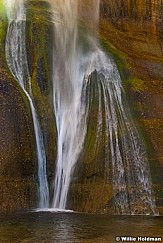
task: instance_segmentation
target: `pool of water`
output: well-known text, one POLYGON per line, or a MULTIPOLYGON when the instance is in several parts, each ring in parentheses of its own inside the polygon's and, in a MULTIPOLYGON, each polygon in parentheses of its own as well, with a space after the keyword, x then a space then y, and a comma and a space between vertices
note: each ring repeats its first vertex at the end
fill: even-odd
POLYGON ((0 243, 54 243, 58 243, 62 242, 67 243, 103 243, 116 242, 116 237, 126 236, 133 237, 141 236, 143 237, 147 236, 154 237, 163 237, 163 217, 157 216, 158 217, 144 216, 115 216, 101 215, 87 214, 67 212, 50 212, 23 212, 11 214, 3 215, 5 214, 0 215, 0 243))

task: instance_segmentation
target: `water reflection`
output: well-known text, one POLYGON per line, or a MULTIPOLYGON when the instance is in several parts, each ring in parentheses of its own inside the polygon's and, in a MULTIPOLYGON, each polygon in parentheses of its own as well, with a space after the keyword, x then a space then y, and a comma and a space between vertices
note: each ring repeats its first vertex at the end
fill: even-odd
POLYGON ((150 236, 163 237, 162 231, 163 223, 163 217, 127 216, 118 216, 94 215, 90 214, 70 213, 65 213, 35 212, 29 213, 21 213, 6 215, 1 215, 0 220, 0 242, 3 243, 51 243, 55 242, 60 243, 64 242, 69 243, 89 243, 94 242, 96 243, 115 242, 115 236, 150 236))

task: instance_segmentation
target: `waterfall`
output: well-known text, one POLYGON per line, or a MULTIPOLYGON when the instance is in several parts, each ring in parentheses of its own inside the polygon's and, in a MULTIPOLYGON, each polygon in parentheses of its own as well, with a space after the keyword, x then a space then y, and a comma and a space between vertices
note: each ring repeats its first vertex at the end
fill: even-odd
POLYGON ((36 109, 34 102, 34 98, 32 92, 31 80, 28 67, 26 45, 26 13, 25 2, 22 0, 4 0, 5 5, 9 23, 8 24, 8 28, 6 38, 6 58, 8 66, 10 70, 13 75, 17 80, 24 93, 27 97, 29 101, 30 106, 33 119, 37 151, 38 167, 39 191, 39 208, 49 207, 49 192, 47 179, 46 168, 46 157, 44 145, 43 136, 40 125, 36 109))
MULTIPOLYGON (((149 166, 146 154, 139 136, 137 129, 132 120, 125 97, 121 79, 117 68, 113 60, 107 56, 105 54, 101 49, 96 46, 95 51, 91 53, 90 61, 86 64, 91 63, 88 74, 88 76, 96 70, 97 74, 96 82, 98 83, 99 102, 98 117, 97 121, 98 125, 97 137, 99 136, 103 123, 105 124, 105 135, 109 142, 106 142, 106 150, 109 150, 109 165, 112 169, 112 178, 113 196, 117 214, 136 214, 141 212, 143 214, 156 214, 157 212, 154 198, 152 192, 152 185, 149 166), (102 120, 102 109, 104 108, 105 114, 105 121, 102 120), (101 107, 103 103, 104 107, 101 107)), ((108 165, 107 164, 105 173, 107 181, 109 173, 108 165)), ((88 89, 90 85, 91 77, 88 83, 88 89)))
MULTIPOLYGON (((136 214, 141 211, 144 214, 156 214, 156 208, 152 190, 152 185, 149 166, 145 150, 137 129, 131 117, 121 79, 116 65, 112 58, 103 51, 96 37, 84 30, 85 35, 79 26, 78 20, 83 18, 89 25, 92 32, 96 32, 99 18, 100 0, 88 0, 88 10, 83 13, 82 4, 82 0, 48 0, 51 6, 52 20, 54 24, 53 72, 53 103, 57 132, 57 158, 55 166, 55 181, 52 189, 53 197, 51 207, 55 209, 65 209, 67 204, 67 199, 69 190, 80 155, 83 151, 86 135, 88 130, 89 114, 92 100, 91 93, 91 83, 96 81, 98 92, 98 103, 97 132, 94 144, 98 144, 98 137, 105 126, 105 148, 107 156, 105 167, 105 180, 107 181, 111 173, 113 193, 114 200, 117 214, 136 214), (141 210, 137 210, 140 206, 141 210)), ((7 12, 9 22, 6 38, 6 58, 9 69, 18 82, 28 99, 30 104, 34 127, 36 142, 38 161, 39 195, 39 208, 45 208, 49 207, 49 193, 46 169, 46 157, 42 132, 32 92, 31 80, 28 67, 26 48, 26 13, 25 0, 4 0, 7 12)))
POLYGON ((54 190, 54 198, 52 207, 61 209, 65 209, 66 205, 68 191, 75 164, 78 159, 78 157, 83 145, 86 131, 86 111, 85 106, 82 101, 82 95, 84 88, 83 78, 84 74, 80 68, 80 58, 77 51, 77 40, 78 36, 77 21, 77 13, 78 15, 77 6, 78 8, 77 1, 72 1, 63 0, 59 1, 50 1, 53 11, 53 17, 58 20, 54 22, 55 28, 55 37, 53 79, 54 108, 58 137, 58 151, 54 190))
MULTIPOLYGON (((56 163, 53 203, 52 208, 66 209, 67 197, 70 185, 79 156, 83 149, 87 128, 89 108, 90 105, 86 93, 90 93, 91 76, 95 71, 97 74, 97 82, 99 98, 99 114, 97 118, 98 124, 97 134, 99 132, 103 122, 105 122, 105 131, 107 139, 106 148, 110 153, 109 164, 105 168, 112 167, 112 181, 113 193, 117 213, 124 214, 137 214, 137 205, 141 206, 143 214, 156 213, 156 207, 152 192, 152 186, 149 167, 146 154, 141 141, 137 130, 131 118, 120 76, 117 68, 113 60, 104 53, 95 37, 88 34, 83 37, 86 44, 81 44, 80 30, 78 24, 79 13, 84 16, 79 7, 81 1, 74 0, 49 0, 52 10, 52 16, 54 24, 54 47, 53 78, 54 113, 56 118, 56 122, 58 134, 58 155, 56 163), (102 98, 104 101, 105 121, 102 121, 102 98)), ((99 15, 99 7, 100 1, 96 1, 92 0, 91 10, 93 13, 84 15, 86 20, 91 18, 91 29, 95 29, 98 23, 99 15)), ((106 168, 106 177, 108 176, 106 168)))

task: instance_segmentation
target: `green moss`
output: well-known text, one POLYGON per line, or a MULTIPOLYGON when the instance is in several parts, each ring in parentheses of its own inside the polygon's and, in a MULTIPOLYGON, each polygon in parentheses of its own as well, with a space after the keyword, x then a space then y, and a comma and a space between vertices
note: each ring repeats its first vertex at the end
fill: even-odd
POLYGON ((140 92, 141 91, 145 90, 146 87, 144 81, 143 80, 136 77, 133 77, 127 80, 127 82, 131 84, 134 91, 140 92))
MULTIPOLYGON (((1 19, 0 17, 0 53, 1 51, 0 59, 0 63, 4 64, 3 65, 3 66, 7 66, 5 56, 5 43, 7 28, 7 19, 2 17, 1 19)), ((1 17, 1 13, 0 11, 0 15, 1 17)))
POLYGON ((126 62, 127 56, 127 55, 122 52, 118 50, 107 40, 101 37, 100 40, 101 45, 104 50, 112 57, 116 64, 120 74, 122 81, 123 79, 124 84, 129 84, 129 80, 131 80, 130 73, 129 71, 131 67, 130 67, 129 63, 126 62))
MULTIPOLYGON (((148 132, 147 133, 148 129, 154 129, 155 127, 159 128, 159 124, 155 125, 157 124, 152 120, 144 120, 144 122, 138 121, 139 116, 138 111, 139 113, 142 109, 143 111, 142 103, 136 103, 133 96, 132 92, 141 92, 147 89, 146 88, 145 81, 135 76, 133 76, 130 64, 126 61, 128 60, 127 55, 116 49, 109 41, 102 39, 100 41, 102 46, 106 52, 110 55, 111 55, 115 62, 119 71, 122 80, 126 95, 125 94, 125 99, 127 99, 132 117, 134 120, 140 137, 144 144, 148 157, 150 165, 151 172, 152 178, 153 183, 159 185, 161 181, 161 174, 154 150, 153 146, 150 140, 150 136, 148 132), (144 127, 144 123, 145 121, 146 125, 144 127)), ((161 198, 160 193, 159 193, 157 198, 161 198)))
POLYGON ((114 47, 110 42, 103 38, 99 40, 101 41, 100 42, 105 51, 113 58, 116 64, 119 71, 120 76, 122 81, 125 89, 127 93, 129 88, 131 87, 134 91, 142 91, 145 89, 145 85, 144 80, 141 79, 137 77, 133 76, 132 72, 132 68, 129 62, 128 63, 128 58, 127 54, 124 53, 114 47))

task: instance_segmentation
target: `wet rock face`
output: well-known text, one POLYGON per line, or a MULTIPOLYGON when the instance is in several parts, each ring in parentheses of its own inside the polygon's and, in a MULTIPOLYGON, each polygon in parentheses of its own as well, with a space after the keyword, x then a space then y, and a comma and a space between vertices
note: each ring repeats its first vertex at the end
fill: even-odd
MULTIPOLYGON (((0 47, 1 51, 0 64, 0 100, 1 104, 0 127, 0 131, 2 135, 0 147, 0 163, 1 171, 0 176, 1 194, 2 196, 0 200, 0 211, 9 211, 18 210, 24 208, 37 207, 37 189, 38 184, 37 171, 37 160, 35 139, 33 122, 29 103, 27 98, 19 86, 17 82, 12 76, 8 69, 5 58, 5 37, 7 29, 7 19, 3 11, 3 19, 0 18, 0 47)), ((46 15, 48 7, 47 2, 41 1, 29 1, 27 15, 26 34, 27 32, 26 42, 29 66, 34 100, 38 115, 46 147, 46 152, 49 181, 53 180, 56 155, 55 147, 56 143, 55 130, 55 121, 52 104, 52 88, 51 67, 52 53, 51 51, 53 43, 48 40, 53 40, 53 30, 52 25, 49 25, 49 20, 46 15), (38 12, 39 9, 45 12, 38 12)))
POLYGON ((158 0, 152 1, 127 1, 119 0, 115 1, 109 0, 101 0, 100 11, 100 31, 101 35, 105 37, 109 41, 120 51, 127 54, 127 57, 132 57, 130 61, 134 64, 135 74, 140 73, 138 74, 144 77, 147 73, 148 78, 159 77, 161 80, 163 76, 162 70, 163 44, 163 16, 162 11, 163 5, 162 1, 158 0), (157 75, 155 73, 157 69, 157 75), (151 68, 153 71, 152 73, 151 68))
POLYGON ((1 2, 0 15, 0 53, 1 51, 0 60, 0 132, 1 136, 0 149, 0 212, 8 212, 26 208, 34 207, 37 200, 36 188, 36 184, 34 180, 34 175, 36 175, 37 160, 33 147, 35 147, 35 141, 33 135, 31 116, 27 100, 20 91, 16 82, 7 69, 7 66, 5 58, 5 36, 7 29, 7 20, 1 2))
POLYGON ((51 21, 50 7, 47 1, 29 1, 28 4, 27 18, 26 33, 26 41, 28 61, 32 85, 32 90, 34 98, 35 105, 43 134, 44 141, 46 153, 48 174, 49 182, 54 178, 55 167, 56 153, 56 134, 55 119, 53 109, 53 91, 52 76, 53 46, 53 38, 54 40, 53 31, 53 24, 49 21, 51 21))
MULTIPOLYGON (((155 193, 157 198, 157 204, 161 209, 163 196, 161 190, 161 169, 163 166, 163 146, 163 125, 162 108, 163 92, 162 88, 163 72, 163 60, 162 55, 163 49, 162 40, 163 32, 162 23, 163 25, 161 7, 162 1, 145 1, 101 0, 100 15, 100 34, 108 43, 112 45, 118 54, 129 69, 131 77, 127 85, 128 94, 136 113, 136 121, 144 132, 144 138, 150 151, 149 156, 155 193)), ((37 162, 34 133, 31 114, 28 102, 18 87, 16 81, 8 74, 5 59, 0 59, 0 104, 2 105, 0 119, 0 130, 2 141, 0 145, 0 165, 1 169, 0 180, 1 195, 0 202, 0 211, 9 211, 36 206, 37 198, 36 188, 37 162)), ((37 108, 46 146, 48 173, 50 185, 54 180, 56 153, 56 136, 55 119, 53 114, 52 99, 52 78, 50 74, 52 66, 52 58, 51 54, 53 34, 52 26, 47 21, 49 17, 46 11, 49 7, 46 1, 28 1, 27 26, 27 46, 29 67, 32 80, 32 86, 35 103, 37 108)), ((109 206, 109 201, 112 197, 112 190, 110 181, 105 181, 104 171, 105 163, 105 138, 104 133, 99 139, 96 149, 93 142, 96 138, 96 124, 95 119, 97 112, 98 102, 98 98, 96 90, 96 83, 92 88, 94 99, 89 116, 88 130, 85 143, 85 148, 78 161, 79 167, 76 171, 71 185, 68 203, 68 207, 79 211, 96 212, 104 212, 109 206)), ((4 39, 0 43, 0 49, 4 51, 4 39)), ((90 0, 85 3, 91 2, 94 0, 90 0)), ((113 209, 109 212, 112 213, 113 209)))
POLYGON ((133 109, 136 117, 136 122, 141 129, 148 151, 152 177, 157 204, 160 208, 163 207, 162 201, 163 195, 162 187, 163 173, 163 118, 162 116, 163 112, 162 108, 163 92, 163 16, 162 12, 163 2, 159 0, 151 1, 127 1, 119 0, 115 1, 109 0, 101 0, 100 16, 100 34, 105 41, 111 44, 115 52, 120 56, 127 68, 130 77, 125 77, 123 68, 120 65, 119 68, 121 75, 124 79, 125 85, 129 96, 130 102, 132 101, 131 111, 133 109))
POLYGON ((33 195, 32 197, 31 191, 34 190, 35 192, 34 185, 35 183, 33 179, 36 174, 37 161, 34 149, 32 148, 35 147, 35 141, 33 135, 33 125, 31 121, 31 116, 26 97, 23 96, 14 80, 7 71, 0 67, 0 105, 1 103, 0 128, 1 139, 0 148, 0 189, 1 187, 0 211, 11 211, 16 210, 22 208, 30 207, 34 201, 32 202, 33 195))
POLYGON ((137 27, 141 29, 142 31, 147 32, 151 32, 155 34, 157 32, 162 33, 163 20, 162 11, 163 4, 161 0, 150 0, 146 1, 138 0, 131 1, 131 0, 127 1, 119 0, 116 1, 112 0, 101 0, 101 16, 102 16, 111 21, 115 26, 123 29, 127 29, 128 27, 127 25, 137 24, 137 27))
POLYGON ((78 160, 75 172, 73 176, 72 181, 69 192, 68 204, 68 208, 71 208, 76 211, 93 212, 97 212, 104 213, 106 209, 105 207, 108 201, 112 196, 112 191, 111 178, 112 170, 110 160, 110 152, 106 144, 108 139, 106 131, 105 113, 105 109, 103 97, 103 93, 99 92, 99 86, 97 82, 100 76, 99 76, 96 71, 89 77, 90 83, 87 87, 86 103, 89 104, 89 110, 87 128, 87 132, 83 148, 78 160), (99 112, 100 102, 102 102, 103 106, 101 116, 101 126, 99 129, 99 112))
POLYGON ((0 93, 1 105, 2 105, 0 122, 1 126, 1 135, 2 133, 1 142, 1 158, 3 161, 1 168, 1 172, 3 176, 25 177, 30 175, 34 173, 34 169, 30 162, 31 162, 33 156, 31 148, 33 147, 30 141, 33 137, 32 132, 30 125, 31 125, 29 110, 25 107, 24 101, 20 94, 19 89, 13 85, 7 77, 2 78, 1 75, 0 93), (17 163, 14 162, 17 161, 17 163))

